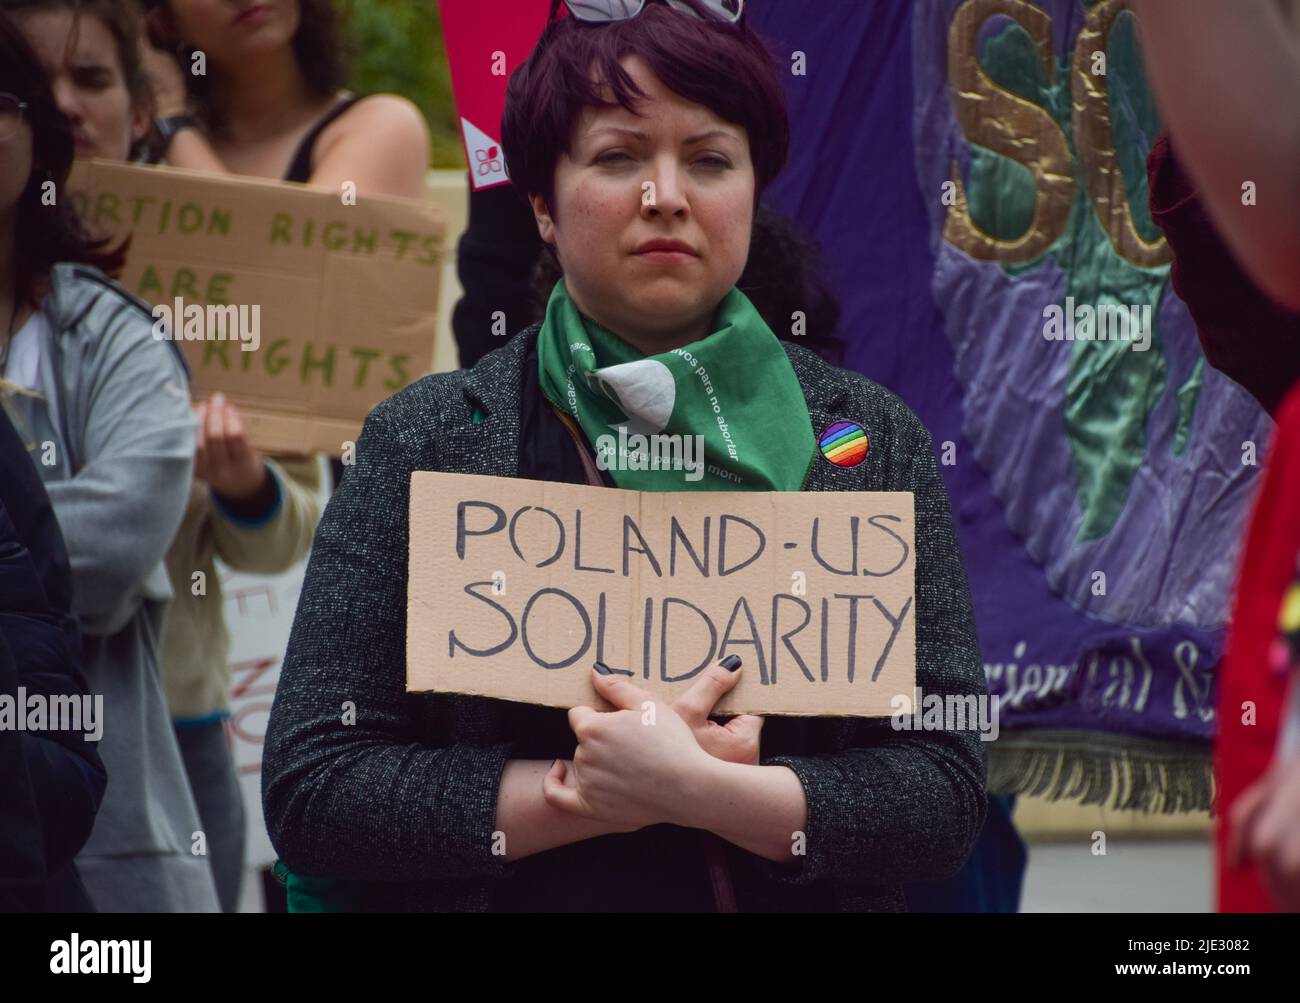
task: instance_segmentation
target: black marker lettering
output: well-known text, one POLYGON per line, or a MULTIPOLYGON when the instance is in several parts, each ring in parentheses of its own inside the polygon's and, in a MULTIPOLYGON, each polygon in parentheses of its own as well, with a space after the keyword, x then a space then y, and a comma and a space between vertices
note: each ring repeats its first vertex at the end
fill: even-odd
POLYGON ((719 657, 724 656, 729 646, 735 645, 752 644, 754 648, 759 665, 760 681, 762 685, 767 685, 767 672, 765 655, 758 634, 758 630, 746 598, 742 595, 736 601, 724 632, 722 644, 718 652, 719 657), (731 629, 736 620, 736 615, 743 607, 749 626, 751 640, 731 640, 731 629))
POLYGON ((834 598, 845 598, 849 600, 849 613, 847 663, 847 679, 850 684, 854 681, 855 668, 856 634, 857 617, 856 608, 857 600, 875 598, 871 595, 840 594, 836 593, 834 598))
POLYGON ((493 503, 478 501, 460 501, 457 508, 457 527, 456 552, 459 559, 464 560, 465 556, 465 539, 469 536, 485 536, 497 532, 505 525, 506 519, 504 511, 493 503), (485 530, 467 530, 466 525, 466 510, 472 506, 487 509, 495 513, 496 518, 492 526, 485 530))
POLYGON ((574 567, 575 571, 595 571, 603 573, 614 573, 616 569, 581 565, 582 524, 582 511, 579 507, 576 511, 575 518, 575 560, 574 567))
POLYGON ((813 556, 822 568, 836 574, 848 576, 856 575, 858 548, 858 535, 859 517, 853 515, 850 520, 851 551, 852 555, 848 569, 846 570, 836 568, 827 563, 820 554, 818 545, 820 516, 814 518, 812 528, 811 545, 813 556))
POLYGON ((907 560, 910 552, 909 543, 889 527, 880 525, 876 520, 885 520, 899 524, 902 520, 898 516, 886 514, 878 514, 868 517, 867 523, 891 537, 898 543, 902 551, 902 555, 894 566, 885 571, 876 572, 863 568, 861 573, 865 576, 885 577, 899 570, 907 560))
POLYGON ((710 541, 710 516, 705 516, 703 521, 704 537, 702 562, 681 527, 676 516, 672 516, 670 532, 670 576, 675 576, 677 549, 677 542, 679 538, 693 562, 703 577, 709 577, 708 565, 710 541))
POLYGON ((727 514, 720 516, 719 527, 719 547, 718 551, 719 563, 719 576, 725 576, 740 570, 757 560, 762 554, 765 548, 765 536, 760 528, 751 522, 738 516, 727 514), (741 523, 753 530, 757 538, 758 545, 754 554, 740 564, 728 569, 725 560, 727 529, 729 521, 733 521, 741 523))
POLYGON ((661 647, 660 679, 665 682, 679 682, 693 677, 714 660, 714 654, 716 650, 717 636, 716 628, 706 613, 687 600, 675 597, 667 597, 662 600, 661 625, 661 647), (670 604, 677 604, 687 607, 696 612, 708 627, 710 634, 710 641, 708 653, 700 663, 689 671, 681 675, 673 676, 668 675, 669 626, 668 611, 670 604))
POLYGON ((522 642, 526 651, 535 663, 546 669, 559 669, 567 667, 581 658, 589 648, 592 638, 592 627, 589 616, 581 603, 572 595, 558 588, 548 587, 537 591, 525 605, 521 619, 522 625, 522 642), (530 611, 535 603, 545 594, 554 594, 562 597, 570 603, 578 612, 584 626, 584 638, 580 647, 572 656, 557 662, 548 662, 538 656, 529 643, 527 629, 530 611))
POLYGON ((457 646, 468 654, 477 657, 486 657, 497 654, 511 646, 518 635, 518 629, 509 611, 493 600, 474 591, 477 586, 495 586, 493 581, 467 583, 464 587, 464 592, 486 603, 501 613, 510 625, 510 636, 503 642, 493 647, 482 649, 470 648, 457 638, 454 630, 449 632, 449 658, 453 657, 457 646))
POLYGON ((662 577, 660 565, 631 516, 625 514, 623 518, 623 574, 625 578, 629 573, 629 554, 633 552, 640 553, 648 558, 657 576, 662 577), (640 547, 629 547, 629 529, 634 533, 641 545, 640 547))
POLYGON ((893 617, 882 603, 873 597, 872 601, 878 609, 891 625, 891 633, 874 667, 872 681, 877 679, 890 652, 895 639, 908 612, 913 600, 909 597, 897 617, 893 617))
POLYGON ((789 638, 803 630, 811 620, 812 615, 809 605, 801 598, 787 594, 775 594, 772 600, 772 659, 770 677, 770 684, 775 685, 777 681, 778 641, 780 599, 787 599, 796 603, 802 608, 804 616, 802 623, 795 628, 781 635, 780 640, 796 661, 809 682, 817 682, 799 653, 790 642, 789 638))
POLYGON ((543 512, 551 516, 554 520, 559 531, 559 535, 556 549, 550 557, 534 566, 539 568, 544 567, 558 560, 563 550, 565 538, 565 531, 562 521, 552 510, 538 506, 524 506, 511 517, 509 525, 509 538, 512 549, 520 559, 528 563, 517 544, 516 535, 516 522, 523 513, 535 508, 539 512, 543 512))

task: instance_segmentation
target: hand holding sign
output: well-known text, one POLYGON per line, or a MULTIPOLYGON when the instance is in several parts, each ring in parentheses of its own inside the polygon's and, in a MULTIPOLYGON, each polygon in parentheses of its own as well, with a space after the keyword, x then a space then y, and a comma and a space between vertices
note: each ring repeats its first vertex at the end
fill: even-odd
POLYGON ((730 656, 736 663, 734 669, 725 668, 726 661, 712 666, 683 694, 673 703, 672 708, 691 728, 700 747, 715 758, 728 762, 758 766, 760 759, 760 740, 763 718, 755 715, 742 714, 731 718, 724 726, 708 718, 715 706, 736 684, 741 670, 737 656, 730 656))
MULTIPOLYGON (((408 690, 467 693, 566 708, 591 700, 589 665, 597 659, 673 706, 718 659, 741 650, 749 669, 743 678, 703 701, 717 713, 888 717, 900 694, 910 698, 915 686, 914 500, 900 492, 644 492, 518 479, 419 471, 412 473, 407 630, 408 690)), ((696 713, 697 726, 708 741, 707 712, 696 713)), ((753 721, 731 726, 745 734, 753 721)))
POLYGON ((548 804, 574 814, 596 819, 627 832, 654 824, 684 820, 681 815, 690 778, 706 772, 710 758, 696 740, 691 726, 673 709, 621 676, 600 674, 592 670, 592 683, 598 694, 617 709, 605 713, 582 705, 570 709, 569 723, 579 743, 572 762, 578 779, 572 787, 565 784, 567 768, 562 760, 555 762, 544 780, 543 789, 548 804))
POLYGON ((239 412, 220 392, 195 406, 200 426, 196 447, 194 478, 205 482, 218 494, 230 499, 242 500, 254 497, 265 488, 268 475, 263 456, 251 443, 239 412))

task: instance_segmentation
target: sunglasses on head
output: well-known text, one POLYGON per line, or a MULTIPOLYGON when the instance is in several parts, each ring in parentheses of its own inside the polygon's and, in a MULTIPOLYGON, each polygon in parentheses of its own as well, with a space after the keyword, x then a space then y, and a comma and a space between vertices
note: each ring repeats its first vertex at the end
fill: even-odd
MULTIPOLYGON (((631 19, 640 14, 650 0, 562 0, 572 15, 579 20, 588 23, 606 23, 631 19)), ((739 21, 743 12, 744 0, 698 0, 698 5, 711 16, 726 22, 734 23, 739 21)), ((670 7, 679 12, 699 16, 691 5, 681 0, 662 0, 670 7)))

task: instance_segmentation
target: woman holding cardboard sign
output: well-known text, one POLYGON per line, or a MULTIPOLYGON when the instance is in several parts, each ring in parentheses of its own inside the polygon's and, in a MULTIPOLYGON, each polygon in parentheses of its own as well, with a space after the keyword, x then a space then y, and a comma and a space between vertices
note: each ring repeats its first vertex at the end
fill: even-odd
POLYGON ((210 0, 147 0, 151 34, 168 51, 148 54, 167 164, 204 171, 274 178, 334 188, 352 184, 352 193, 423 198, 429 162, 429 137, 423 118, 412 102, 392 93, 357 97, 342 89, 343 73, 338 18, 331 0, 258 0, 246 3, 215 3, 210 0))
POLYGON ((734 283, 744 267, 755 206, 787 157, 788 122, 772 58, 741 17, 741 0, 567 1, 571 16, 555 18, 509 84, 502 138, 514 182, 529 197, 539 230, 563 269, 542 321, 465 371, 428 377, 374 409, 358 442, 357 459, 318 532, 267 734, 262 768, 268 829, 296 888, 318 895, 307 907, 479 910, 898 910, 903 883, 946 876, 960 867, 983 823, 985 755, 973 730, 898 731, 888 719, 778 716, 713 724, 708 714, 741 677, 734 660, 711 666, 672 705, 657 701, 616 669, 594 665, 590 685, 615 710, 557 709, 476 697, 406 692, 406 647, 410 474, 430 470, 664 491, 908 491, 915 497, 916 684, 926 692, 979 698, 985 689, 967 585, 929 435, 914 415, 885 389, 776 338, 734 283), (705 475, 698 479, 592 452, 609 429, 703 437, 705 475), (655 704, 655 728, 642 723, 646 701, 655 704))
MULTIPOLYGON (((171 166, 222 174, 238 174, 331 188, 352 204, 365 194, 424 199, 430 160, 430 140, 424 119, 412 102, 396 94, 355 95, 343 89, 345 67, 338 14, 331 0, 249 0, 237 3, 206 0, 145 0, 150 37, 159 47, 146 50, 146 61, 157 105, 156 142, 150 156, 171 166)), ((336 459, 332 465, 336 482, 343 475, 344 466, 336 459)))

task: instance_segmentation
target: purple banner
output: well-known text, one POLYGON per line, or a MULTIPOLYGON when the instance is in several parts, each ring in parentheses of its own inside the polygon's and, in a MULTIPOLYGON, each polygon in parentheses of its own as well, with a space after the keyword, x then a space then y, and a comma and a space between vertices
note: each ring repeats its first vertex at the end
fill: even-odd
POLYGON ((847 364, 899 394, 930 428, 950 495, 972 590, 990 690, 1000 695, 1002 740, 1039 733, 1085 732, 1139 748, 1145 740, 1204 748, 1214 733, 1215 677, 1243 526, 1272 423, 1245 392, 1205 364, 1187 311, 1168 286, 1170 251, 1148 213, 1145 157, 1161 126, 1142 70, 1134 17, 1123 1, 929 0, 864 3, 823 0, 812 5, 753 4, 753 22, 793 66, 802 52, 806 73, 789 76, 795 146, 791 166, 769 198, 819 237, 844 314, 839 334, 850 343, 847 364))

